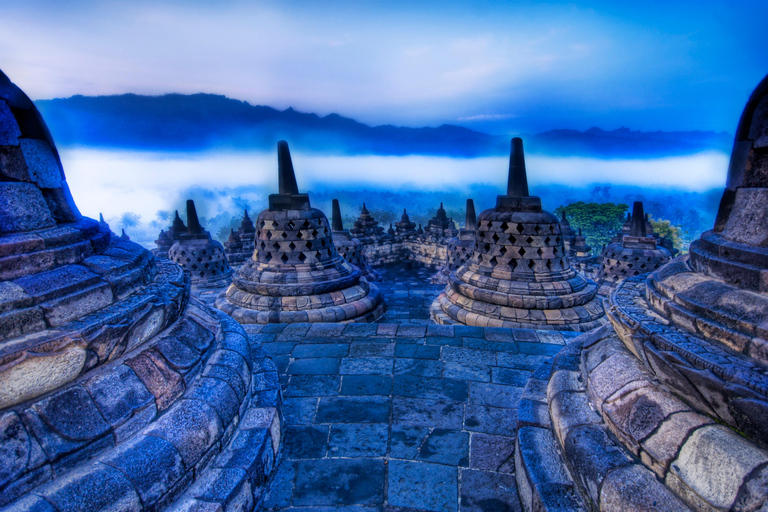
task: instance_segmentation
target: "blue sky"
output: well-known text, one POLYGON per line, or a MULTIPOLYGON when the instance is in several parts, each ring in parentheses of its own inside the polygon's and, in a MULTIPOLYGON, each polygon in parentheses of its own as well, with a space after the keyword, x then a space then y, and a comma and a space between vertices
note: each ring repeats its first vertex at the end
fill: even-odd
POLYGON ((416 126, 452 123, 496 133, 544 131, 553 128, 626 127, 645 130, 712 130, 733 132, 748 94, 768 71, 767 1, 629 2, 368 1, 334 2, 313 0, 187 2, 135 0, 128 2, 5 0, 0 18, 0 68, 34 99, 84 94, 210 92, 280 108, 292 107, 321 114, 336 112, 368 123, 416 126))

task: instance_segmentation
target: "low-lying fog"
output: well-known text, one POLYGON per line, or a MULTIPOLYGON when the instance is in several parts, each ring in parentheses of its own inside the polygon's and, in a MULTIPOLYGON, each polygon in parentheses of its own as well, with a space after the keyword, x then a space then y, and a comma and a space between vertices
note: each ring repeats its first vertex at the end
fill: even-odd
MULTIPOLYGON (((61 156, 72 193, 82 213, 96 219, 101 212, 115 233, 124 228, 133 240, 152 248, 158 231, 169 224, 166 212, 183 208, 185 198, 196 199, 198 211, 214 237, 247 207, 254 217, 267 203, 267 194, 277 192, 277 161, 275 153, 231 153, 177 154, 84 149, 62 149, 61 156)), ((365 202, 370 210, 401 212, 405 206, 417 222, 433 213, 438 201, 444 201, 446 209, 463 225, 464 198, 474 197, 478 212, 493 206, 495 195, 506 191, 508 157, 493 157, 464 159, 426 156, 330 156, 293 153, 293 161, 300 190, 309 192, 313 205, 330 214, 330 199, 340 197, 346 226, 358 215, 360 203, 365 202)), ((638 198, 657 203, 656 217, 672 216, 671 207, 681 210, 698 209, 705 222, 712 217, 726 177, 728 157, 719 151, 692 155, 652 159, 602 159, 578 157, 553 157, 531 154, 525 157, 531 193, 542 197, 545 209, 552 210, 558 206, 576 201, 629 202, 638 198)), ((645 206, 654 214, 652 205, 645 206)))

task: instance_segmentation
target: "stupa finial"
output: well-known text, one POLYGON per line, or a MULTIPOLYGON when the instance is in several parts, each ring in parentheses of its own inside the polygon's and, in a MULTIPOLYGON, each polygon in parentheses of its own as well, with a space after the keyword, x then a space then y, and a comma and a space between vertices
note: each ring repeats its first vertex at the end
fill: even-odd
POLYGON ((293 166, 287 141, 282 140, 277 143, 278 151, 278 162, 279 184, 279 194, 284 195, 295 195, 299 194, 293 166))
POLYGON ((529 193, 523 147, 523 142, 521 138, 516 137, 511 140, 511 148, 507 191, 507 195, 513 197, 528 197, 529 193))
POLYGON ((343 231, 343 223, 341 215, 339 201, 336 199, 332 199, 332 231, 343 231))
POLYGON ((466 205, 465 228, 469 230, 474 230, 476 226, 477 222, 475 209, 473 199, 469 198, 471 199, 467 199, 466 205))
POLYGON ((633 203, 632 222, 630 230, 630 236, 637 237, 645 237, 647 234, 646 230, 645 217, 643 207, 643 202, 637 201, 633 203))
POLYGON ((194 201, 190 199, 186 201, 187 221, 188 225, 187 230, 188 233, 193 235, 202 234, 204 231, 202 227, 199 222, 194 201))

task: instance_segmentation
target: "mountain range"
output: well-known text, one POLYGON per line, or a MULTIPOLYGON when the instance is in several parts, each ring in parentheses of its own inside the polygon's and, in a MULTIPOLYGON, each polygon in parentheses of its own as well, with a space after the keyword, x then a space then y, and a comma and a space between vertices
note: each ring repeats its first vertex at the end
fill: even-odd
MULTIPOLYGON (((106 96, 77 96, 35 101, 59 146, 67 147, 90 147, 161 151, 244 150, 273 150, 277 140, 286 139, 298 151, 341 154, 404 155, 413 154, 459 157, 494 156, 509 152, 509 135, 493 135, 450 124, 433 127, 414 128, 389 125, 370 126, 337 114, 322 116, 299 112, 291 108, 282 111, 266 106, 255 105, 218 95, 200 93, 191 95, 171 94, 156 96, 129 94, 106 96)), ((558 129, 536 134, 519 134, 524 138, 527 152, 563 156, 569 155, 608 158, 643 158, 690 154, 706 151, 730 152, 733 137, 725 132, 699 131, 671 132, 643 132, 622 128, 610 131, 592 127, 585 131, 558 129)))

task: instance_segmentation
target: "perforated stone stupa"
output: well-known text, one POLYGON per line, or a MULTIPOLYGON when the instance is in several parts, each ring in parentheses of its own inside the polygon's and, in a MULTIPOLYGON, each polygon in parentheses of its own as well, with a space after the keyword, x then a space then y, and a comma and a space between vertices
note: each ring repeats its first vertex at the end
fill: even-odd
POLYGON ((0 337, 0 509, 18 511, 85 511, 193 509, 201 506, 250 509, 258 505, 274 463, 281 440, 279 387, 275 365, 269 360, 253 353, 242 328, 226 315, 206 307, 190 296, 189 280, 179 266, 111 233, 106 225, 80 215, 69 191, 56 148, 42 118, 27 96, 0 72, 0 337))
POLYGON ((362 245, 359 240, 355 238, 351 238, 349 231, 344 229, 338 199, 332 199, 332 232, 334 245, 338 253, 348 262, 356 266, 362 271, 362 275, 369 281, 379 281, 382 279, 380 274, 370 266, 362 245))
POLYGON ((671 256, 670 252, 659 245, 654 237, 647 234, 645 217, 642 202, 634 202, 629 234, 623 235, 621 243, 610 243, 603 252, 601 266, 598 276, 599 281, 610 285, 614 285, 629 277, 650 272, 657 269, 670 260, 671 256))
POLYGON ((473 200, 467 198, 465 223, 464 228, 460 229, 458 235, 448 242, 446 263, 431 279, 432 283, 444 284, 448 282, 448 278, 451 273, 469 261, 473 254, 475 243, 475 228, 477 221, 473 200))
POLYGON ((188 226, 186 232, 178 233, 178 239, 169 250, 169 259, 176 263, 189 272, 193 289, 218 288, 228 286, 233 272, 227 261, 227 258, 221 243, 212 239, 209 232, 201 227, 193 200, 187 200, 186 205, 188 226))
MULTIPOLYGON (((768 76, 750 97, 737 129, 726 185, 714 227, 691 245, 689 255, 677 258, 652 273, 625 279, 608 299, 610 325, 573 340, 553 361, 536 370, 517 409, 525 412, 518 419, 516 462, 517 479, 524 510, 762 511, 768 509, 768 348, 766 322, 768 315, 768 249, 768 76)), ((635 211, 632 216, 634 234, 644 218, 635 211)))
POLYGON ((496 208, 487 210, 480 214, 477 225, 475 250, 471 260, 449 276, 449 282, 444 291, 432 304, 431 313, 434 320, 442 324, 459 323, 476 326, 488 326, 586 331, 605 323, 603 308, 596 296, 596 285, 578 274, 570 266, 565 254, 559 221, 555 216, 542 210, 540 198, 529 196, 522 142, 520 138, 514 138, 511 150, 507 194, 498 196, 496 208))
POLYGON ((344 260, 335 248, 330 225, 323 212, 310 206, 308 195, 299 193, 287 142, 281 141, 278 145, 279 194, 269 195, 269 208, 260 213, 256 222, 256 248, 252 256, 236 272, 231 286, 219 296, 214 305, 244 324, 288 323, 301 322, 371 322, 379 318, 385 310, 379 290, 362 278, 361 270, 344 260))

